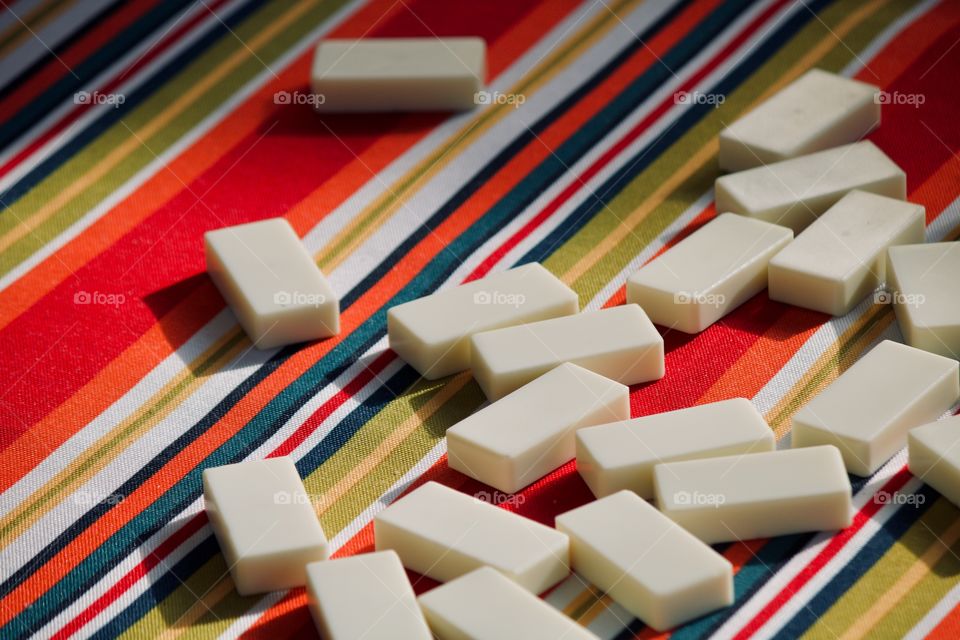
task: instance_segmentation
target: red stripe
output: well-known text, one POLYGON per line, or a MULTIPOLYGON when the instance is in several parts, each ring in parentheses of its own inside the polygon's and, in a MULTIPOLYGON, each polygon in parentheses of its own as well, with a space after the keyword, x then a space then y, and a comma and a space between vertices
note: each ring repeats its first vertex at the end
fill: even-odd
MULTIPOLYGON (((139 72, 209 16, 209 12, 198 12, 195 16, 184 22, 145 52, 142 57, 136 60, 95 90, 102 94, 114 94, 121 84, 128 82, 139 72)), ((77 105, 49 128, 0 167, 0 179, 46 144, 67 129, 94 106, 89 104, 77 105)), ((216 0, 209 3, 211 11, 217 11, 227 0, 216 0)))
MULTIPOLYGON (((501 259, 580 190, 618 155, 638 138, 675 105, 672 94, 654 108, 648 115, 606 151, 550 202, 531 220, 519 230, 503 245, 476 267, 468 277, 467 281, 484 277, 501 259)), ((704 66, 679 87, 677 91, 688 91, 714 70, 735 50, 742 45, 785 4, 787 0, 778 0, 759 15, 724 47, 704 66)))
MULTIPOLYGON (((336 133, 336 138, 326 133, 309 107, 289 108, 273 107, 262 131, 230 151, 186 191, 166 203, 128 235, 75 273, 76 277, 64 282, 0 332, 0 347, 13 365, 0 369, 0 389, 7 389, 3 399, 8 411, 20 420, 0 433, 0 448, 5 448, 27 428, 56 407, 143 334, 181 300, 196 291, 206 291, 213 303, 194 318, 194 332, 204 325, 223 304, 209 281, 201 275, 204 269, 200 238, 209 229, 282 215, 385 134, 411 127, 427 133, 444 117, 430 114, 378 119, 374 124, 365 116, 337 116, 323 119, 336 133), (88 304, 80 315, 73 296, 82 291, 125 295, 126 302, 120 308, 88 304), (135 265, 127 274, 121 276, 126 265, 135 265), (205 194, 200 205, 193 194, 205 194), (33 390, 44 388, 40 397, 33 390)), ((454 35, 463 12, 451 3, 414 5, 416 13, 440 35, 454 35)), ((513 3, 512 11, 487 24, 472 19, 472 33, 492 41, 529 10, 531 3, 513 3)), ((417 21, 417 28, 408 25, 410 9, 406 8, 377 26, 368 36, 428 35, 430 29, 417 21)), ((306 53, 250 101, 260 100, 283 87, 294 87, 298 79, 308 77, 312 53, 306 53)))
MULTIPOLYGON (((855 515, 851 526, 837 533, 823 549, 745 626, 734 636, 734 640, 745 640, 755 633, 845 546, 850 539, 874 516, 885 503, 871 500, 855 515)), ((879 491, 894 493, 913 477, 904 465, 895 475, 890 478, 879 491)))
POLYGON ((157 0, 132 0, 127 3, 121 3, 120 8, 110 13, 102 20, 97 20, 93 26, 82 32, 79 38, 63 51, 48 61, 38 70, 32 73, 6 97, 0 103, 0 121, 6 121, 21 110, 28 107, 30 103, 56 82, 72 72, 72 68, 80 64, 91 55, 102 48, 117 35, 158 4, 157 0))
MULTIPOLYGON (((575 463, 571 462, 523 491, 526 508, 521 505, 518 512, 551 525, 553 516, 591 500, 590 492, 575 471, 575 463), (538 493, 548 494, 542 498, 532 499, 538 493), (544 511, 542 504, 551 505, 544 511)), ((656 408, 658 402, 681 402, 680 394, 690 394, 692 402, 706 391, 740 355, 729 349, 727 359, 711 358, 712 371, 698 377, 689 376, 685 385, 673 385, 682 392, 663 394, 657 386, 661 381, 638 388, 631 395, 633 415, 644 415, 670 409, 656 408)), ((388 349, 378 357, 340 392, 321 406, 284 442, 272 452, 271 456, 289 454, 333 412, 361 389, 396 356, 388 349)), ((755 313, 751 309, 758 304, 763 307, 765 296, 758 296, 728 318, 727 328, 717 325, 700 335, 710 343, 710 336, 721 336, 720 341, 730 341, 730 336, 722 337, 725 332, 736 337, 743 326, 749 325, 751 331, 747 334, 755 340, 782 311, 782 305, 765 305, 764 313, 755 313), (748 323, 733 317, 743 313, 748 323), (773 314, 768 312, 770 307, 775 307, 773 314)), ((407 492, 434 477, 451 474, 464 484, 463 490, 476 492, 486 490, 484 485, 448 469, 444 458, 414 483, 407 492)), ((720 56, 726 56, 762 23, 759 19, 748 26, 748 30, 721 51, 695 78, 700 77, 718 64, 720 56)), ((676 332, 668 341, 667 367, 676 367, 682 343, 689 343, 689 337, 681 337, 676 332)), ((107 601, 102 597, 83 613, 90 620, 122 594, 116 593, 107 601)), ((527 235, 559 209, 559 201, 546 215, 542 212, 535 217, 536 225, 528 224, 519 233, 527 235)), ((501 245, 482 262, 488 272, 506 252, 501 245)), ((737 337, 732 341, 743 350, 748 349, 752 341, 743 337, 737 337)), ((425 589, 429 579, 419 577, 413 581, 425 589)), ((608 163, 617 153, 608 153, 603 156, 608 163)), ((476 269, 464 281, 478 277, 476 269)), ((620 140, 617 147, 622 148, 628 144, 620 140)), ((507 242, 520 242, 514 235, 507 242)), ((773 13, 769 11, 762 16, 767 19, 773 13)), ((647 117, 648 127, 655 121, 647 117)), ((659 108, 656 113, 664 113, 667 109, 659 108)), ((141 571, 136 567, 128 575, 141 571)), ((294 595, 287 596, 278 606, 294 595)), ((595 164, 596 172, 602 167, 595 164)))

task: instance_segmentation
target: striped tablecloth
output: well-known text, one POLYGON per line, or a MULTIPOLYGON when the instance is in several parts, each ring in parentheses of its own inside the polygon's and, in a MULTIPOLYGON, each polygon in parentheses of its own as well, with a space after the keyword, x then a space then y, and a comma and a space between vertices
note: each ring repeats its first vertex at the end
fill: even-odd
MULTIPOLYGON (((446 468, 444 431, 484 401, 468 374, 426 382, 386 348, 385 310, 393 304, 524 262, 539 261, 577 291, 588 310, 623 303, 626 276, 715 214, 711 188, 717 173, 717 132, 747 109, 815 65, 878 85, 887 93, 882 126, 869 137, 907 171, 910 199, 926 206, 929 240, 954 239, 960 224, 960 10, 959 2, 778 0, 681 2, 629 0, 403 0, 264 2, 253 0, 9 0, 0 18, 0 552, 0 637, 238 635, 283 638, 313 633, 302 590, 241 599, 235 592, 202 509, 200 474, 205 467, 275 455, 293 456, 338 555, 370 549, 372 517, 394 498, 429 478, 476 495, 486 488, 446 468), (461 115, 317 116, 306 101, 312 47, 323 37, 477 35, 489 42, 489 103, 461 115), (342 297, 342 333, 335 339, 268 352, 254 351, 204 272, 200 237, 208 229, 275 216, 288 218, 342 297)), ((870 479, 854 479, 855 524, 838 535, 800 535, 717 546, 735 567, 736 604, 674 631, 675 638, 960 636, 960 520, 957 509, 908 474, 902 452, 870 479)), ((632 412, 641 415, 736 396, 751 398, 781 439, 788 438, 791 413, 879 340, 901 338, 890 307, 868 299, 840 319, 772 302, 763 293, 699 336, 667 332, 666 378, 632 389, 632 412)), ((604 638, 655 635, 620 607, 573 576, 544 597, 604 638)), ((543 522, 591 498, 571 463, 514 497, 493 496, 502 506, 543 522)), ((418 591, 431 584, 413 575, 418 591)))

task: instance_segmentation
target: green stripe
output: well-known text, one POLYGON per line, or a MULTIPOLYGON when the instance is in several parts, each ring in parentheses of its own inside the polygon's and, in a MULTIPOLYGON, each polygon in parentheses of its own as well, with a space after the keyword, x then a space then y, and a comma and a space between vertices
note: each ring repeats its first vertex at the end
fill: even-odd
MULTIPOLYGON (((804 635, 805 639, 823 638, 832 640, 848 629, 916 563, 921 555, 934 545, 941 545, 931 531, 940 536, 957 520, 957 509, 941 498, 927 510, 888 551, 847 590, 837 600, 804 635)), ((956 573, 960 568, 960 562, 954 555, 956 551, 946 550, 944 558, 934 568, 947 568, 954 572, 939 576, 934 573, 910 592, 910 602, 901 601, 873 628, 872 633, 894 638, 900 637, 917 623, 928 610, 951 588, 957 584, 956 573), (925 581, 928 589, 920 589, 925 581)), ((900 508, 913 508, 907 505, 900 508)))
POLYGON ((143 436, 139 432, 147 426, 152 426, 154 418, 173 402, 186 400, 184 394, 198 379, 212 375, 214 365, 223 366, 230 361, 220 362, 235 346, 245 339, 243 332, 235 331, 233 336, 203 360, 191 366, 182 380, 144 409, 127 426, 111 436, 94 450, 85 450, 83 455, 88 456, 86 461, 46 490, 36 492, 29 497, 30 506, 0 528, 0 538, 5 540, 17 536, 24 522, 40 508, 49 506, 49 503, 66 493, 74 490, 79 482, 101 469, 105 464, 104 459, 118 449, 123 449, 132 444, 135 439, 143 436))
MULTIPOLYGON (((0 275, 7 273, 109 196, 144 167, 170 148, 205 118, 235 95, 250 80, 264 71, 264 63, 269 65, 288 51, 291 44, 299 40, 343 5, 346 0, 322 3, 302 16, 248 58, 160 131, 146 140, 121 162, 35 229, 0 254, 0 275)), ((268 3, 235 28, 236 35, 227 35, 134 110, 122 121, 113 126, 24 196, 10 209, 15 215, 0 215, 0 235, 17 226, 87 172, 89 168, 126 141, 137 138, 130 131, 137 132, 234 53, 246 52, 247 46, 240 41, 249 41, 291 8, 287 3, 268 3)))
MULTIPOLYGON (((352 230, 339 241, 325 249, 318 263, 321 268, 326 268, 336 260, 356 238, 366 231, 371 225, 380 224, 390 207, 407 194, 422 177, 435 165, 442 160, 451 160, 447 156, 457 149, 461 148, 475 130, 481 130, 515 108, 511 105, 504 104, 482 112, 465 130, 465 134, 448 141, 419 163, 416 168, 402 179, 397 187, 392 189, 352 230)), ((544 63, 524 76, 519 85, 512 92, 528 96, 534 88, 548 72, 566 62, 576 50, 590 44, 590 40, 598 33, 610 27, 615 14, 622 11, 637 0, 620 0, 617 4, 600 16, 600 20, 594 23, 561 50, 555 53, 544 63)))

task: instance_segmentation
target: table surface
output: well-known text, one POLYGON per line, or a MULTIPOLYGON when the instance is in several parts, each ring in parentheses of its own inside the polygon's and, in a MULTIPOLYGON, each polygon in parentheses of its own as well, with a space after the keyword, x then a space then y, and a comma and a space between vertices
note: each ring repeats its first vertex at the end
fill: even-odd
MULTIPOLYGON (((711 188, 717 171, 717 132, 745 111, 813 66, 879 85, 886 93, 882 126, 868 137, 907 171, 909 199, 926 207, 929 240, 955 239, 960 225, 960 2, 772 0, 721 2, 514 0, 456 3, 439 0, 171 1, 19 0, 0 13, 0 486, 0 636, 298 636, 314 633, 302 589, 241 599, 235 592, 202 508, 200 473, 205 467, 275 455, 292 455, 339 555, 371 549, 373 516, 397 496, 431 478, 551 525, 555 515, 592 499, 571 462, 515 496, 503 496, 446 468, 444 431, 484 401, 469 374, 425 382, 386 347, 385 310, 394 304, 525 262, 539 261, 578 292, 586 310, 623 303, 627 275, 715 215, 711 188), (308 104, 311 50, 322 37, 481 36, 488 42, 488 102, 465 114, 317 115, 308 104), (268 352, 253 350, 204 271, 201 238, 206 230, 275 216, 288 218, 342 298, 342 333, 335 338, 268 352)), ((957 509, 908 473, 903 451, 869 479, 854 478, 855 523, 840 534, 797 535, 716 546, 735 566, 736 604, 674 631, 675 637, 960 635, 960 520, 957 509)), ((769 301, 763 292, 698 336, 665 331, 667 375, 630 391, 634 416, 737 396, 751 398, 786 446, 792 413, 881 339, 902 339, 890 306, 867 299, 846 316, 835 318, 769 301)), ((656 635, 607 598, 572 575, 545 598, 605 638, 656 635)), ((434 583, 411 575, 420 592, 434 583)))

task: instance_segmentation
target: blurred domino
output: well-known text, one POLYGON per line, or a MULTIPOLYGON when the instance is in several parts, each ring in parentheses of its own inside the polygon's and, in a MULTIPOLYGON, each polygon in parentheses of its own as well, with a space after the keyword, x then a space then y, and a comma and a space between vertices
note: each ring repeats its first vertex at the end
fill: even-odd
POLYGON ((264 349, 335 335, 339 332, 339 302, 326 279, 288 222, 281 217, 221 229, 205 233, 205 252, 208 273, 256 347, 264 349))
POLYGON ((368 38, 356 40, 325 40, 316 48, 311 81, 317 109, 322 112, 367 112, 464 110, 474 107, 476 93, 482 88, 485 74, 486 44, 481 38, 368 38))
POLYGON ((754 453, 773 450, 775 443, 773 432, 750 401, 742 398, 736 398, 578 430, 576 434, 577 469, 595 496, 600 498, 625 489, 633 491, 643 498, 652 499, 654 495, 653 468, 657 463, 698 458, 754 453))
POLYGON ((641 305, 654 323, 688 333, 700 332, 767 287, 767 265, 770 259, 792 239, 793 233, 787 228, 735 214, 726 213, 718 216, 630 276, 627 282, 627 302, 641 305))
POLYGON ((397 638, 416 640, 430 640, 432 637, 407 576, 396 553, 391 551, 358 554, 358 555, 309 564, 306 568, 308 603, 319 634, 326 640, 352 640, 360 637, 366 640, 390 640, 397 638))
POLYGON ((264 459, 205 469, 202 476, 206 511, 238 593, 246 595, 303 586, 306 579, 305 566, 310 562, 327 559, 328 545, 319 521, 292 460, 287 457, 264 459))
POLYGON ((960 241, 890 247, 888 254, 888 285, 892 292, 891 296, 898 323, 906 341, 911 346, 954 359, 960 359, 960 298, 957 294, 960 280, 960 241))
POLYGON ((470 337, 475 333, 577 313, 579 309, 578 295, 538 263, 531 263, 391 307, 386 314, 390 347, 424 377, 433 380, 470 368, 470 337))
POLYGON ((504 638, 522 638, 526 640, 595 640, 596 636, 544 601, 519 587, 494 569, 482 567, 420 595, 419 602, 432 630, 440 640, 500 640, 504 638))
POLYGON ((489 399, 496 401, 564 362, 569 362, 626 385, 660 379, 664 374, 663 340, 642 309, 636 305, 625 305, 476 334, 472 337, 471 354, 471 367, 474 377, 489 399))
POLYGON ((731 604, 734 598, 731 563, 721 555, 672 522, 652 506, 630 491, 621 491, 560 515, 556 519, 557 528, 570 536, 572 566, 575 571, 655 630, 663 631, 731 604))
POLYGON ((854 143, 722 176, 715 183, 716 212, 732 212, 788 227, 797 234, 850 191, 856 189, 902 200, 906 198, 906 173, 869 140, 854 143))
POLYGON ((880 123, 880 106, 877 87, 818 69, 812 69, 737 120, 720 133, 719 161, 721 169, 728 171, 738 171, 783 160, 860 140, 880 123))
POLYGON ((447 581, 485 565, 498 569, 523 587, 534 593, 541 593, 568 575, 569 541, 565 535, 544 525, 434 482, 428 482, 395 502, 378 514, 373 521, 376 550, 394 549, 405 567, 439 581, 447 581))
POLYGON ((575 456, 575 433, 578 428, 629 418, 629 388, 573 364, 564 363, 503 398, 474 413, 447 430, 448 463, 450 467, 507 493, 514 493, 569 461, 575 456))
POLYGON ((924 241, 925 211, 923 206, 860 191, 852 191, 839 201, 781 251, 770 260, 768 276, 768 289, 770 299, 838 316, 844 315, 861 300, 884 283, 887 250, 890 246, 924 241))
POLYGON ((763 538, 802 532, 842 529, 850 525, 852 518, 851 486, 837 449, 832 445, 659 464, 654 469, 657 504, 661 511, 680 526, 707 543, 763 538))
POLYGON ((957 361, 887 340, 872 349, 793 415, 792 446, 798 448, 832 443, 838 447, 848 471, 861 476, 870 476, 907 443, 907 432, 911 429, 936 419, 960 399, 960 378, 957 361))
POLYGON ((954 504, 960 506, 960 417, 956 415, 912 429, 908 434, 908 468, 912 474, 935 489, 954 504))

